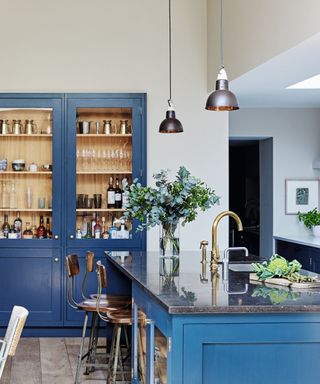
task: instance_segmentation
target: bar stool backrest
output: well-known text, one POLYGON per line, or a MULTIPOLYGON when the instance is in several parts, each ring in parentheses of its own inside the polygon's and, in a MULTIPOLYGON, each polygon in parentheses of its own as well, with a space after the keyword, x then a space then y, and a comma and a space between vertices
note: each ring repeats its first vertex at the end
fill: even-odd
POLYGON ((4 339, 0 341, 0 378, 1 378, 8 355, 9 356, 14 356, 27 318, 29 313, 27 309, 23 307, 18 306, 14 306, 10 318, 4 339))
POLYGON ((98 281, 98 286, 99 290, 103 290, 102 289, 107 287, 107 275, 105 266, 100 262, 102 261, 98 261, 96 265, 97 269, 98 281))
POLYGON ((71 254, 66 257, 66 262, 67 272, 69 277, 73 277, 77 275, 79 275, 80 271, 78 256, 75 254, 71 254))

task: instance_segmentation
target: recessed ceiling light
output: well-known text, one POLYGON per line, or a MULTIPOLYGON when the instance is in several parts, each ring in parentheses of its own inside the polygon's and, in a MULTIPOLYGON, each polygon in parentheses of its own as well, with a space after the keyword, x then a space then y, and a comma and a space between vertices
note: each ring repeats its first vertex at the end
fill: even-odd
POLYGON ((317 75, 287 87, 286 89, 320 89, 320 74, 318 75, 317 75))

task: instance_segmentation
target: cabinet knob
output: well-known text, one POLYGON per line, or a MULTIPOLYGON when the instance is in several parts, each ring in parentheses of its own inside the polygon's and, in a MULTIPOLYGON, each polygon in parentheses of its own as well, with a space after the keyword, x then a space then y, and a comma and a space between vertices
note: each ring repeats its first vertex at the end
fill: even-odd
POLYGON ((69 237, 70 239, 74 239, 74 235, 72 233, 69 237))
POLYGON ((59 239, 59 235, 54 235, 54 239, 57 240, 59 239))
POLYGON ((59 260, 60 259, 56 257, 55 259, 54 257, 54 262, 58 262, 59 260))

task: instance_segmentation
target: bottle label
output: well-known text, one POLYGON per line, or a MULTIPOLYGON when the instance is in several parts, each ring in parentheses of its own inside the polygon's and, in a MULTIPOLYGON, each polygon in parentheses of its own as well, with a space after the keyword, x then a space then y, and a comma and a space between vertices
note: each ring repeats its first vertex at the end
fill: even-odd
POLYGON ((33 238, 33 234, 24 234, 23 237, 23 239, 32 239, 33 238))
POLYGON ((8 235, 8 239, 17 239, 17 233, 13 233, 9 232, 8 235))
POLYGON ((122 194, 120 193, 115 193, 115 201, 118 202, 122 200, 122 194))
POLYGON ((113 191, 108 191, 108 204, 112 204, 111 205, 115 204, 115 192, 113 191))
POLYGON ((101 235, 101 231, 100 230, 96 230, 95 233, 95 239, 100 239, 101 235))

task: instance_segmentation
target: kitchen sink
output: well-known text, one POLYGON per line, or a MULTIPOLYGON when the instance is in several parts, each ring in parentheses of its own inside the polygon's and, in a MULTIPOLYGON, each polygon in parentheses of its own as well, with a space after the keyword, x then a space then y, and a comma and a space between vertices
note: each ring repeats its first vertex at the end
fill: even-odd
POLYGON ((247 263, 230 263, 229 266, 229 270, 236 272, 253 272, 253 268, 251 264, 247 263))

